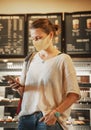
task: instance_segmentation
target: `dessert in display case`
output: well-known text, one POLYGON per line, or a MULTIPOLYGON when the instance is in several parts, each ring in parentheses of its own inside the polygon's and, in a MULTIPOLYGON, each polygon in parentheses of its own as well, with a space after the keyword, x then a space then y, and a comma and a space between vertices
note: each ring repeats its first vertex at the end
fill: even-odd
MULTIPOLYGON (((30 50, 34 50, 33 43, 32 45, 32 41, 29 31, 29 25, 35 20, 39 18, 48 18, 53 24, 58 25, 59 25, 59 26, 62 30, 62 13, 49 13, 45 14, 28 14, 27 17, 28 33, 28 53, 32 51, 30 50)), ((62 45, 61 47, 62 41, 62 34, 60 35, 61 34, 57 35, 56 34, 54 41, 54 46, 58 48, 58 49, 62 51, 62 45)), ((58 33, 57 31, 56 33, 58 33)))
POLYGON ((18 122, 17 113, 17 109, 18 103, 20 99, 20 96, 16 91, 12 90, 12 89, 9 84, 6 78, 5 77, 5 76, 10 75, 14 78, 19 77, 21 73, 23 62, 21 61, 17 61, 19 60, 15 61, 1 62, 0 63, 0 130, 2 129, 3 130, 17 130, 18 122))
POLYGON ((80 60, 78 61, 74 61, 74 64, 76 71, 77 78, 80 89, 81 97, 77 102, 73 104, 71 109, 71 113, 67 121, 67 125, 69 126, 69 130, 91 130, 91 59, 89 62, 86 57, 84 60, 80 58, 80 60))
POLYGON ((66 13, 64 14, 65 26, 65 45, 66 43, 65 48, 66 50, 65 51, 69 54, 74 57, 74 56, 77 57, 91 57, 91 11, 88 12, 88 11, 84 12, 78 12, 66 13))
POLYGON ((81 92, 81 99, 76 103, 72 105, 71 113, 70 116, 67 121, 67 125, 68 125, 70 130, 72 129, 73 130, 90 130, 91 128, 91 84, 79 84, 81 92))
POLYGON ((19 93, 17 93, 11 89, 8 83, 6 84, 5 82, 5 85, 2 81, 2 84, 0 81, 0 128, 3 128, 4 130, 6 129, 13 130, 17 129, 18 121, 17 115, 16 111, 17 113, 17 108, 20 97, 18 94, 19 93))

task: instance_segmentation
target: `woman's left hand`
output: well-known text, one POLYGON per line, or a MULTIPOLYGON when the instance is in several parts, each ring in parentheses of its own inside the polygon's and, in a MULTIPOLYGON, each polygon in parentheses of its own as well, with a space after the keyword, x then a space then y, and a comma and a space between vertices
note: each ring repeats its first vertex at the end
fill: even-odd
POLYGON ((51 111, 51 112, 42 117, 39 121, 42 122, 42 121, 48 125, 54 125, 55 124, 57 119, 56 120, 55 114, 54 116, 55 111, 51 111))

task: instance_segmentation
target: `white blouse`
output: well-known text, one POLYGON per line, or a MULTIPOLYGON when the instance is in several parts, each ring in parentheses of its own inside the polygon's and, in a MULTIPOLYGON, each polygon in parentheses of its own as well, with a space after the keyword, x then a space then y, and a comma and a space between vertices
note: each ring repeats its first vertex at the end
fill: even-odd
MULTIPOLYGON (((25 77, 26 70, 25 68, 25 62, 24 64, 22 73, 21 78, 21 84, 24 85, 25 85, 25 89, 23 97, 22 106, 21 112, 20 112, 19 116, 32 114, 33 112, 38 111, 42 111, 44 115, 53 109, 57 107, 61 103, 68 93, 75 93, 79 95, 80 97, 80 90, 78 86, 76 75, 76 70, 75 72, 74 66, 72 60, 69 55, 63 53, 61 54, 56 56, 52 58, 45 61, 44 61, 40 58, 38 54, 35 55, 30 65, 27 73, 25 77)), ((70 113, 71 108, 70 110, 70 108, 63 113, 61 114, 65 115, 59 119, 63 121, 66 120, 70 113)))

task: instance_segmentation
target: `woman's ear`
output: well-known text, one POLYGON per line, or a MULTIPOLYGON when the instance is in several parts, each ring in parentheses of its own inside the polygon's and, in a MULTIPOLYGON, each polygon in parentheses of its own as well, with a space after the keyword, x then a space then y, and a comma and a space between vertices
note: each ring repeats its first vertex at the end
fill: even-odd
POLYGON ((53 40, 54 34, 51 30, 50 35, 50 36, 53 40))

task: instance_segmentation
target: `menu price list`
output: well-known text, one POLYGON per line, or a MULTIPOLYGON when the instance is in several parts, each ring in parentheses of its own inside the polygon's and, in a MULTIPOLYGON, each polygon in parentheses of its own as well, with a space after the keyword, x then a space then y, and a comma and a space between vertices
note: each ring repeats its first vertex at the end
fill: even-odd
MULTIPOLYGON (((31 52, 32 50, 36 50, 35 49, 33 46, 33 45, 30 33, 29 29, 29 25, 35 20, 41 18, 48 18, 53 24, 58 25, 59 25, 60 29, 61 28, 62 22, 62 14, 60 13, 50 13, 46 14, 34 14, 30 15, 32 14, 28 15, 28 51, 31 52)), ((56 35, 54 41, 54 46, 58 48, 60 51, 61 49, 61 35, 59 34, 60 35, 56 35)), ((57 31, 56 34, 58 33, 57 31)))
POLYGON ((65 16, 65 33, 66 31, 65 36, 66 46, 66 50, 68 54, 89 54, 91 57, 91 12, 80 12, 76 13, 66 13, 65 16))
POLYGON ((0 15, 0 55, 2 56, 6 55, 4 56, 9 56, 24 55, 24 16, 14 16, 4 15, 6 16, 0 15))

